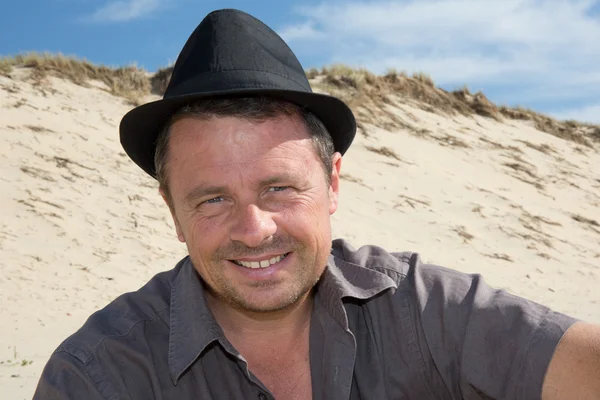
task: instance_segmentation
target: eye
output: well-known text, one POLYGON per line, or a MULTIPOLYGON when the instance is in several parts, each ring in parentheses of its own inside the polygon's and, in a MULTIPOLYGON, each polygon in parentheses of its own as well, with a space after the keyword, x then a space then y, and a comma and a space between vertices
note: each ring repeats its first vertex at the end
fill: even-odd
POLYGON ((277 186, 273 187, 270 187, 269 190, 271 192, 280 192, 285 190, 289 188, 289 186, 277 186))
POLYGON ((220 203, 223 199, 224 198, 220 197, 221 196, 217 197, 207 200, 202 203, 206 204, 215 204, 220 203))

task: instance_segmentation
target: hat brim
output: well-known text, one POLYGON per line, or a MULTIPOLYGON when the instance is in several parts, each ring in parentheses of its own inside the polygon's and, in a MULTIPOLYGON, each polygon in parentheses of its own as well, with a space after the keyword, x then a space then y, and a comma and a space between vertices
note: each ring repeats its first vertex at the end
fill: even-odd
POLYGON ((172 97, 151 102, 137 107, 128 112, 122 119, 119 127, 121 144, 128 155, 136 164, 152 177, 156 178, 154 159, 157 138, 159 133, 173 113, 188 103, 208 97, 224 97, 244 95, 262 95, 278 98, 289 101, 309 110, 319 118, 328 130, 332 138, 335 150, 344 154, 349 147, 356 133, 356 122, 353 113, 345 103, 337 98, 328 95, 310 92, 302 92, 287 90, 246 89, 214 92, 203 92, 199 94, 191 94, 172 97))

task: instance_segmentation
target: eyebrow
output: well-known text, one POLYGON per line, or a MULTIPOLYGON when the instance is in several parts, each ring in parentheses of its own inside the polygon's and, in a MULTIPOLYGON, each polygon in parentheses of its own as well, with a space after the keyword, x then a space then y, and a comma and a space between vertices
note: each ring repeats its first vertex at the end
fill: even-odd
POLYGON ((259 186, 262 187, 280 183, 283 182, 289 182, 293 180, 293 176, 286 174, 279 174, 281 175, 276 175, 266 179, 259 181, 259 186))
MULTIPOLYGON (((202 183, 195 188, 186 195, 185 200, 187 203, 191 203, 195 200, 199 198, 207 197, 220 194, 226 193, 230 190, 225 186, 212 186, 206 183, 202 183)), ((293 181, 294 177, 288 174, 280 174, 258 181, 258 187, 263 187, 281 183, 284 182, 289 182, 293 181)))
POLYGON ((213 195, 221 194, 227 191, 227 188, 224 186, 212 186, 205 184, 201 184, 195 188, 186 195, 185 200, 187 203, 191 203, 196 199, 213 195))

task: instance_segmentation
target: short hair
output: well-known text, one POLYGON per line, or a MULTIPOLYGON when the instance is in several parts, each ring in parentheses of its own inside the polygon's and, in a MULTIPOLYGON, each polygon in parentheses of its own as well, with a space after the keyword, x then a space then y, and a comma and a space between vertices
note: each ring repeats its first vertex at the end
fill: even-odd
POLYGON ((322 163, 327 183, 331 184, 332 162, 335 149, 332 139, 327 129, 320 119, 312 112, 293 103, 283 100, 266 96, 249 96, 247 97, 230 97, 202 99, 184 106, 171 115, 169 119, 160 132, 156 140, 156 147, 154 160, 156 175, 160 188, 164 193, 168 203, 172 207, 172 198, 168 187, 169 177, 167 166, 169 151, 169 141, 171 128, 176 121, 186 117, 191 117, 199 119, 208 119, 215 116, 223 117, 230 116, 242 118, 254 121, 262 121, 282 115, 300 115, 305 127, 311 138, 312 143, 317 154, 322 163))

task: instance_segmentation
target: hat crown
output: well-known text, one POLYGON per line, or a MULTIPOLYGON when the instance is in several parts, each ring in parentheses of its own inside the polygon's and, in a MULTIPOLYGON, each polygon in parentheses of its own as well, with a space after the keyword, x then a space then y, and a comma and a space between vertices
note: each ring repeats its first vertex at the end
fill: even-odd
POLYGON ((313 92, 301 64, 288 46, 273 30, 257 19, 239 10, 225 9, 215 11, 207 15, 192 33, 179 54, 163 99, 141 105, 128 112, 122 119, 119 127, 121 144, 130 158, 152 177, 156 177, 154 161, 158 136, 173 114, 186 105, 199 100, 220 97, 249 96, 266 96, 293 103, 317 116, 327 129, 333 141, 335 150, 343 154, 349 147, 356 133, 356 121, 350 108, 341 100, 333 96, 313 92))
MULTIPOLYGON (((195 86, 189 81, 201 81, 206 90, 211 81, 221 81, 225 74, 238 90, 244 82, 236 82, 239 73, 249 72, 271 75, 277 81, 286 80, 291 89, 312 92, 311 88, 302 66, 292 51, 279 35, 259 20, 244 12, 232 9, 216 10, 207 15, 193 32, 185 44, 176 61, 170 81, 165 93, 164 98, 186 94, 188 88, 195 86)), ((266 79, 258 83, 268 90, 271 80, 266 79)))

